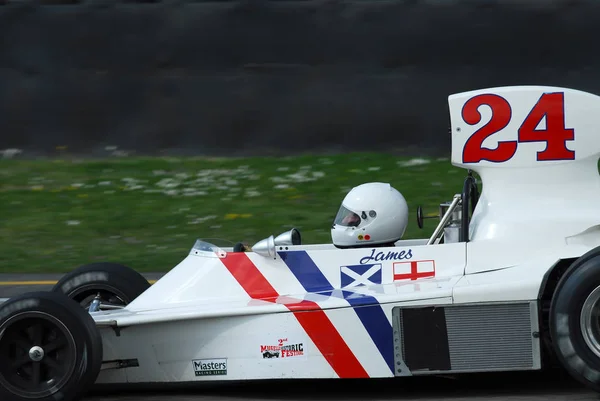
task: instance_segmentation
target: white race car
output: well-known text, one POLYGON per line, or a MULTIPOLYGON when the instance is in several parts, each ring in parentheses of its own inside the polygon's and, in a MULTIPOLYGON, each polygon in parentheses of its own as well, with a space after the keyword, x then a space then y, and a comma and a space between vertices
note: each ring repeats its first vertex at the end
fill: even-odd
MULTIPOLYGON (((29 293, 14 297, 0 307, 0 400, 72 400, 81 396, 93 383, 146 383, 297 378, 375 378, 502 371, 537 370, 558 362, 582 383, 598 391, 600 387, 600 177, 597 166, 600 155, 600 97, 580 91, 556 87, 516 86, 471 91, 448 96, 452 142, 452 164, 478 173, 484 186, 479 196, 475 178, 468 172, 462 191, 440 207, 440 220, 430 239, 397 241, 394 247, 339 249, 331 244, 302 245, 297 229, 260 241, 249 250, 198 240, 186 258, 152 286, 137 272, 119 264, 101 263, 84 266, 64 276, 52 291, 29 293)), ((419 208, 418 221, 422 225, 423 214, 419 208)))

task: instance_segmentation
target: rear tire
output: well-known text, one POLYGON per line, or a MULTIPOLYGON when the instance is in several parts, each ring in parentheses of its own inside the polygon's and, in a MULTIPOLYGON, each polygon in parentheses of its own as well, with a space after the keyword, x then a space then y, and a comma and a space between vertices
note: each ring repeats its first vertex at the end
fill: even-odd
POLYGON ((550 311, 550 333, 557 358, 571 376, 593 390, 600 392, 600 255, 597 249, 584 255, 579 259, 565 272, 558 285, 553 296, 550 311))
POLYGON ((0 307, 0 400, 13 401, 73 401, 79 399, 97 379, 102 364, 103 350, 102 338, 90 314, 63 294, 45 291, 28 293, 10 299, 0 307))
POLYGON ((63 293, 87 309, 98 293, 102 303, 120 306, 126 306, 150 287, 150 283, 141 274, 129 267, 117 263, 101 262, 82 266, 63 276, 51 291, 63 293))

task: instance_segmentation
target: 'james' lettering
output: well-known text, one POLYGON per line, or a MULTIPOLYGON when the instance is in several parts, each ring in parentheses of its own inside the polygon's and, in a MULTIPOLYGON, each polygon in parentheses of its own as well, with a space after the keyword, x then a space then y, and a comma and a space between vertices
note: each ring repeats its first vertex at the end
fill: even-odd
POLYGON ((372 261, 398 260, 404 260, 412 258, 412 250, 405 251, 403 250, 399 252, 392 251, 384 252, 376 252, 376 249, 372 249, 371 255, 364 257, 360 259, 360 264, 366 264, 372 261))

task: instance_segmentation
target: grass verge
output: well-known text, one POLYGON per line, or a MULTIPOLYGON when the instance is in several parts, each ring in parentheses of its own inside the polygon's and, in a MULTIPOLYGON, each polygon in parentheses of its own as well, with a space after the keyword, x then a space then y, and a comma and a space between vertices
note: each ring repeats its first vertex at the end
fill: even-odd
POLYGON ((412 159, 374 153, 321 156, 222 159, 208 158, 161 158, 123 157, 95 160, 29 160, 9 159, 0 161, 0 192, 2 208, 0 231, 0 273, 66 272, 79 265, 95 261, 115 261, 127 264, 141 271, 167 271, 186 256, 196 238, 223 238, 234 242, 243 241, 251 244, 272 234, 276 235, 293 227, 300 229, 305 243, 330 242, 329 228, 343 198, 350 188, 361 183, 376 181, 389 182, 406 197, 411 213, 405 238, 429 237, 437 221, 433 219, 428 222, 425 230, 419 230, 416 224, 416 206, 423 205, 425 212, 437 213, 439 203, 448 200, 461 190, 466 171, 452 166, 448 159, 412 159))

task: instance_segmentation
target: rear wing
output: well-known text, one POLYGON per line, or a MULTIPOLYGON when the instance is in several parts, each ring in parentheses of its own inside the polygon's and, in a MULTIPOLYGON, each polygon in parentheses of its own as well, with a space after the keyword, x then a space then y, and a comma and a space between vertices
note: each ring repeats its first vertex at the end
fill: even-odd
POLYGON ((448 100, 450 112, 452 139, 452 164, 475 170, 486 168, 525 168, 577 162, 590 157, 597 158, 600 154, 600 97, 581 91, 555 87, 531 86, 513 86, 478 90, 451 95, 448 100))
POLYGON ((600 223, 600 175, 598 171, 598 161, 600 157, 600 96, 572 89, 546 86, 510 86, 471 91, 451 95, 448 99, 451 124, 452 153, 451 160, 453 165, 472 170, 479 174, 482 180, 483 191, 472 218, 470 239, 517 238, 530 241, 533 235, 545 237, 572 235, 600 223))

